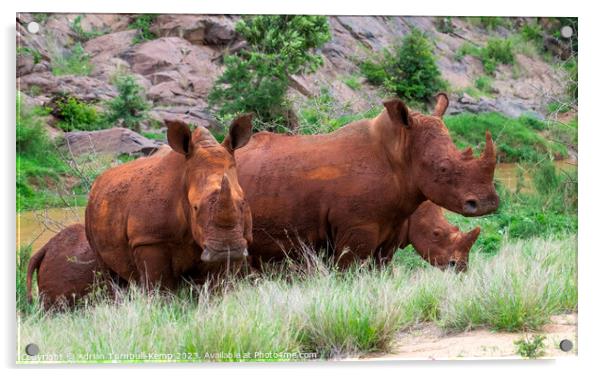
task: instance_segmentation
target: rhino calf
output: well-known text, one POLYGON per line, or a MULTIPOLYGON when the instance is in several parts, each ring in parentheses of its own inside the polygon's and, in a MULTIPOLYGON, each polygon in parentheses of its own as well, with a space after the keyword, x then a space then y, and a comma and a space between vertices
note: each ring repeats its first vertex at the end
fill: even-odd
POLYGON ((27 288, 28 300, 32 302, 32 283, 33 275, 37 270, 37 280, 39 293, 43 306, 47 310, 52 307, 73 306, 82 298, 91 292, 96 278, 103 273, 102 263, 92 250, 86 238, 84 225, 76 224, 66 228, 53 237, 37 252, 31 258, 28 266, 27 277, 27 288))
MULTIPOLYGON (((401 249, 411 244, 422 258, 434 266, 442 269, 451 268, 459 272, 465 271, 468 267, 469 253, 480 233, 481 228, 477 227, 467 233, 461 232, 458 227, 448 222, 443 213, 442 208, 431 202, 427 201, 422 203, 414 213, 406 220, 402 226, 401 249)), ((392 253, 385 258, 385 262, 390 261, 392 253)))

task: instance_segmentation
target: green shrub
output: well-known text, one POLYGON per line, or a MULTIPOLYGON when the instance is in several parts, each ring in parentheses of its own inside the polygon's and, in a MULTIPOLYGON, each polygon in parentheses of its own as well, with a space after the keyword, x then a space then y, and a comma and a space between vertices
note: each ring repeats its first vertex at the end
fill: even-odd
POLYGON ((543 41, 544 33, 542 27, 536 22, 532 23, 527 23, 521 28, 520 32, 521 36, 527 40, 533 41, 537 46, 543 46, 543 41))
POLYGON ((383 86, 388 91, 408 101, 423 102, 431 100, 434 95, 446 85, 437 66, 431 43, 425 34, 415 28, 403 38, 400 44, 394 47, 392 51, 387 49, 383 50, 382 55, 377 57, 375 61, 367 61, 360 64, 361 71, 371 84, 383 86))
POLYGON ((517 347, 517 352, 521 357, 526 358, 534 359, 540 357, 544 355, 544 350, 545 346, 544 342, 546 337, 538 334, 530 337, 528 336, 522 339, 515 341, 514 343, 517 347))
POLYGON ((499 64, 512 64, 514 61, 514 54, 512 48, 512 41, 494 38, 488 39, 488 41, 486 46, 481 50, 481 54, 480 56, 486 73, 493 74, 499 64))
POLYGON ((94 107, 83 102, 72 96, 62 96, 57 98, 54 102, 56 109, 55 113, 59 118, 58 127, 67 132, 77 130, 95 130, 103 128, 99 115, 94 107))
POLYGON ((513 40, 509 39, 490 38, 485 46, 486 47, 479 47, 473 44, 466 43, 461 46, 456 53, 455 57, 459 60, 468 55, 474 56, 480 59, 487 74, 492 75, 500 64, 514 64, 513 40))
POLYGON ((17 54, 20 55, 28 55, 32 56, 34 65, 40 63, 42 60, 42 56, 40 52, 37 49, 28 47, 17 47, 17 54))
POLYGON ((53 57, 51 64, 52 66, 52 72, 55 76, 72 75, 80 75, 87 76, 92 72, 93 66, 90 62, 90 56, 84 50, 80 42, 77 42, 68 53, 64 56, 61 55, 53 57))
POLYGON ((154 14, 145 14, 141 15, 135 16, 133 22, 129 25, 129 29, 136 29, 138 32, 134 37, 132 41, 133 44, 137 44, 146 41, 156 39, 157 35, 150 31, 150 28, 158 15, 154 14))
POLYGON ((327 18, 323 16, 258 16, 246 17, 237 23, 236 30, 248 43, 248 48, 235 55, 226 56, 224 60, 225 70, 217 80, 209 95, 209 103, 214 108, 219 107, 219 116, 224 117, 231 117, 235 114, 243 112, 252 112, 256 114, 258 122, 271 124, 290 125, 288 114, 290 107, 286 102, 286 93, 291 75, 315 71, 322 63, 322 57, 312 51, 320 47, 330 39, 330 32, 327 18))
POLYGON ((85 42, 91 39, 107 34, 111 30, 101 30, 94 28, 89 31, 84 30, 81 25, 82 16, 78 15, 70 25, 71 29, 76 35, 77 40, 81 42, 85 42))
POLYGON ((105 115, 105 122, 112 125, 119 121, 126 127, 134 130, 140 133, 141 122, 148 118, 148 112, 150 105, 146 98, 142 87, 138 84, 133 76, 127 75, 116 78, 116 84, 118 95, 107 103, 107 111, 105 115))
POLYGON ((486 76, 479 76, 475 81, 475 87, 483 92, 488 94, 492 92, 492 80, 490 77, 486 76))
POLYGON ((343 81, 347 86, 355 91, 359 90, 361 88, 361 84, 357 76, 350 76, 343 79, 343 81))
POLYGON ((48 13, 32 13, 32 14, 34 21, 38 22, 38 23, 42 24, 46 23, 46 22, 50 16, 50 14, 48 13))
POLYGON ((570 59, 565 63, 565 68, 568 74, 568 83, 566 87, 566 94, 572 99, 576 101, 578 100, 578 66, 577 59, 578 58, 574 57, 570 59))

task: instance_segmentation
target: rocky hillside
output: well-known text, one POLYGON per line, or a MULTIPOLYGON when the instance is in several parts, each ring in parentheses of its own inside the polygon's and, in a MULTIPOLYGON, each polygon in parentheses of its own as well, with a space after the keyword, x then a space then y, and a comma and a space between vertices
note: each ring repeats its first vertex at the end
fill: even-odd
MULTIPOLYGON (((148 99, 152 101, 151 118, 158 121, 168 117, 177 117, 204 126, 215 126, 215 120, 207 108, 207 96, 214 82, 222 71, 222 56, 246 46, 235 30, 236 16, 162 15, 153 20, 148 29, 157 39, 138 41, 139 30, 132 28, 133 16, 120 14, 20 14, 17 18, 17 88, 25 95, 25 102, 41 105, 49 103, 55 95, 66 93, 88 103, 100 103, 117 95, 111 78, 120 73, 132 73, 145 90, 148 99), (78 41, 89 56, 90 71, 87 75, 56 75, 52 68, 55 61, 68 55, 78 41), (33 34, 27 30, 27 25, 33 21, 40 23, 40 32, 33 34)), ((513 25, 498 25, 489 29, 466 18, 449 19, 442 32, 441 17, 363 17, 337 16, 329 18, 332 38, 322 49, 324 64, 315 74, 293 77, 289 95, 296 107, 327 89, 340 106, 351 112, 365 111, 382 101, 382 93, 363 78, 358 64, 397 41, 415 27, 425 31, 434 42, 437 63, 452 95, 451 113, 497 111, 513 117, 528 113, 536 117, 545 117, 548 104, 564 92, 564 72, 546 61, 539 52, 527 48, 517 51, 514 65, 499 65, 488 83, 488 95, 481 95, 475 89, 475 80, 484 75, 483 63, 475 56, 457 54, 463 45, 484 46, 490 37, 509 38, 517 33, 516 26, 528 21, 524 19, 515 20, 513 25)))

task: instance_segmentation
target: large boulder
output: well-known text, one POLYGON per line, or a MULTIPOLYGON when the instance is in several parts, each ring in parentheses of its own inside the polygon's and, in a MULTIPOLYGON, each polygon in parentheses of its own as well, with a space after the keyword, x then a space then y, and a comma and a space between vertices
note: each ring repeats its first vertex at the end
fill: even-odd
POLYGON ((195 46, 188 41, 177 37, 164 37, 134 46, 123 53, 121 57, 130 65, 132 71, 145 77, 150 81, 151 86, 148 93, 150 99, 161 104, 188 105, 193 105, 202 98, 206 98, 215 80, 219 75, 221 69, 214 60, 216 52, 207 46, 195 46))
POLYGON ((23 91, 32 90, 34 87, 42 92, 45 97, 49 98, 56 94, 60 94, 67 93, 83 101, 88 101, 107 100, 116 96, 116 91, 108 82, 86 76, 64 75, 66 76, 54 76, 51 72, 47 72, 33 73, 17 78, 19 88, 23 91))
POLYGON ((230 16, 214 15, 210 16, 204 15, 162 15, 156 18, 150 30, 161 37, 177 37, 182 38, 195 45, 223 46, 231 43, 237 38, 237 34, 235 30, 235 25, 236 17, 230 16))
POLYGON ((83 131, 69 132, 64 134, 64 143, 73 155, 94 154, 108 155, 135 154, 140 154, 147 155, 151 153, 163 143, 148 139, 141 135, 129 129, 123 128, 112 128, 110 129, 95 131, 83 131))

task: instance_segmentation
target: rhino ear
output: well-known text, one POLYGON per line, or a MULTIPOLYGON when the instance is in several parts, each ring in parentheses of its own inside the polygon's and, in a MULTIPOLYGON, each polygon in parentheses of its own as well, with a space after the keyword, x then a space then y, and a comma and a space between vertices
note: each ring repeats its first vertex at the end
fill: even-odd
POLYGON ((399 99, 390 99, 383 103, 386 109, 392 124, 402 126, 408 129, 411 125, 411 117, 408 109, 404 102, 399 99))
POLYGON ((449 105, 449 99, 446 93, 441 92, 436 95, 436 102, 435 107, 433 112, 433 116, 440 117, 442 117, 445 113, 449 105))
POLYGON ((185 122, 178 120, 166 119, 165 123, 168 129, 167 132, 167 138, 169 146, 176 152, 182 154, 186 156, 190 156, 193 148, 191 133, 189 126, 185 122))
POLYGON ((244 147, 248 142, 252 134, 252 123, 253 113, 247 113, 240 116, 233 120, 229 129, 229 133, 225 138, 222 145, 232 153, 235 150, 244 147))

